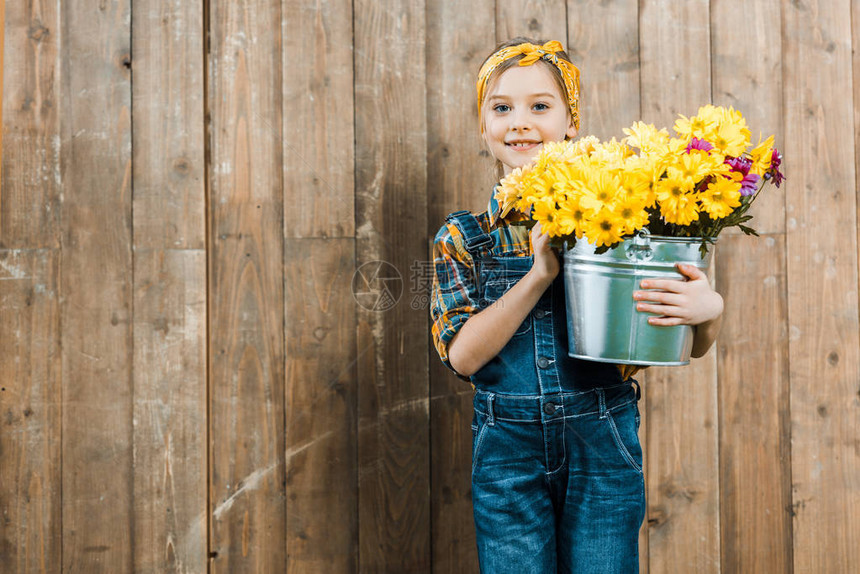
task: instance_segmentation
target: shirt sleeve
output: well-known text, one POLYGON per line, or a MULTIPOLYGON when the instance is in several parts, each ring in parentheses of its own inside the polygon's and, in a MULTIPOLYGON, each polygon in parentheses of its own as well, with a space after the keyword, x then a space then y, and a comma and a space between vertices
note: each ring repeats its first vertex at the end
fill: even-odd
POLYGON ((452 224, 446 224, 436 235, 433 247, 434 274, 430 302, 432 325, 431 331, 434 345, 443 363, 460 378, 466 380, 470 379, 456 372, 450 363, 448 356, 448 345, 459 330, 471 316, 478 312, 477 301, 478 297, 473 260, 463 246, 462 237, 457 227, 452 224))

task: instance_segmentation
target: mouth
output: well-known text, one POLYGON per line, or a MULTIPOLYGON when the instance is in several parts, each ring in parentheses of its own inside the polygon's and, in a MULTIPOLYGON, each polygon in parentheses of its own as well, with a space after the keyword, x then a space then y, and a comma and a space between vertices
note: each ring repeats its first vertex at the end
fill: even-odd
POLYGON ((505 145, 510 148, 517 151, 529 151, 534 149, 538 147, 542 142, 538 141, 516 140, 515 141, 505 142, 505 145))

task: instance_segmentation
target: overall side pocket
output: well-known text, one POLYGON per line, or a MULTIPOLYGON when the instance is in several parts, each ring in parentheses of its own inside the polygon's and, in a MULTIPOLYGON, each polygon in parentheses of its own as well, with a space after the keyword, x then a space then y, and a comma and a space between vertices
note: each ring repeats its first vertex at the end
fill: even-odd
POLYGON ((614 441, 619 452, 627 463, 638 473, 642 474, 642 452, 637 433, 638 427, 638 412, 634 413, 633 411, 639 411, 634 403, 628 407, 615 412, 607 411, 605 419, 608 423, 614 441), (619 416, 616 421, 616 412, 619 416))
POLYGON ((472 457, 471 474, 474 475, 474 474, 480 454, 482 445, 489 427, 488 423, 487 416, 476 412, 475 419, 472 424, 473 441, 472 448, 472 457))

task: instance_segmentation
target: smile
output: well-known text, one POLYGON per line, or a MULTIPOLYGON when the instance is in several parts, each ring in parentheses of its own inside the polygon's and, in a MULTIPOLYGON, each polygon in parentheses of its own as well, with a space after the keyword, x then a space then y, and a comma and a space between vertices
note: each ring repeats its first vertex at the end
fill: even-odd
POLYGON ((518 151, 526 151, 531 150, 540 145, 542 142, 526 141, 519 141, 517 142, 507 142, 505 145, 518 151))

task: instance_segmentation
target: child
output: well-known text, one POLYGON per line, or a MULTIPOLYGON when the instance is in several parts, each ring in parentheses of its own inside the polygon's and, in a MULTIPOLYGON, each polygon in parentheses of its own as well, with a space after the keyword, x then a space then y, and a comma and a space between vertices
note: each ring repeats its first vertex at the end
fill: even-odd
MULTIPOLYGON (((637 434, 639 385, 614 365, 569 358, 564 291, 558 256, 537 224, 530 231, 510 224, 526 216, 513 212, 500 219, 498 203, 491 197, 487 211, 475 215, 462 211, 449 215, 434 242, 435 274, 431 307, 433 340, 444 363, 474 386, 472 494, 481 572, 490 573, 628 573, 638 571, 638 531, 645 512, 642 454, 637 434)), ((539 43, 523 37, 501 44, 482 66, 478 81, 478 102, 483 139, 505 174, 535 158, 544 143, 574 138, 579 128, 578 72, 558 42, 539 43)), ((718 331, 723 302, 699 270, 691 266, 677 266, 688 281, 642 280, 642 288, 664 291, 633 294, 638 310, 658 314, 648 320, 654 325, 696 325, 693 357, 706 353, 718 331)))

